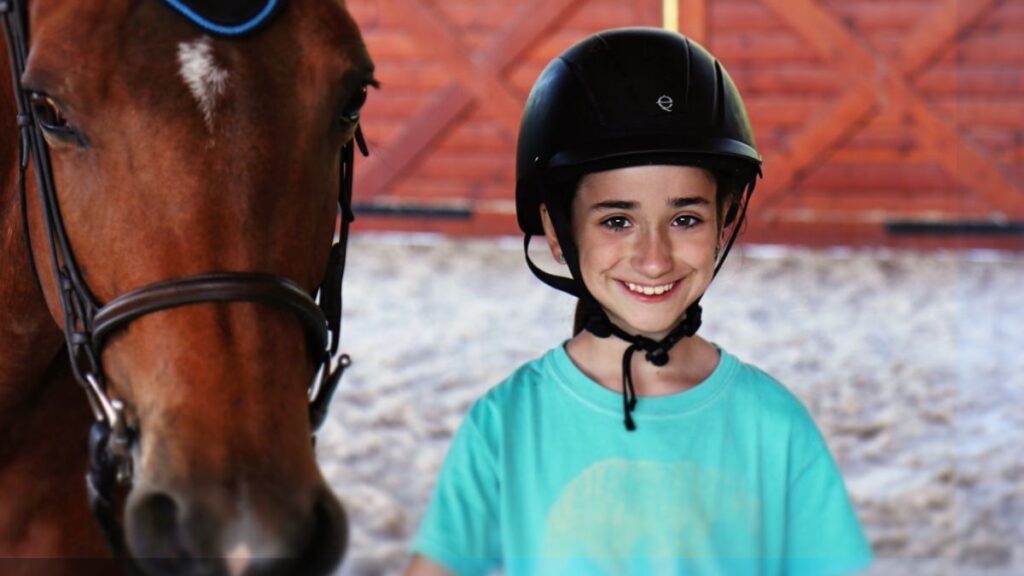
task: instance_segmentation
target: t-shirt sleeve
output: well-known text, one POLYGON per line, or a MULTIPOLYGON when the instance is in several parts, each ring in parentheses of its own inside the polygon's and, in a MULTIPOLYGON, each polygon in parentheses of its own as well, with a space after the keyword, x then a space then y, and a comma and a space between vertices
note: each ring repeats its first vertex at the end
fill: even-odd
POLYGON ((790 481, 787 506, 786 559, 786 575, 823 575, 855 573, 867 567, 872 562, 872 553, 847 492, 839 470, 827 448, 823 446, 796 473, 790 481))
POLYGON ((436 483, 431 499, 411 548, 412 553, 423 555, 458 575, 487 575, 501 564, 500 531, 498 496, 499 485, 495 455, 472 420, 472 411, 461 425, 450 446, 436 483))

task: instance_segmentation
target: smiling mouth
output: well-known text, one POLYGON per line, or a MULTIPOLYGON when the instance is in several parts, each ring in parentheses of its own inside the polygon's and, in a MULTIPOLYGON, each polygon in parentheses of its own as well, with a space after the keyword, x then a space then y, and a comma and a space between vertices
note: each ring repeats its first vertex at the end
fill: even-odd
POLYGON ((623 282, 629 291, 646 296, 655 296, 664 294, 672 290, 676 283, 676 282, 655 286, 648 286, 627 282, 623 282))

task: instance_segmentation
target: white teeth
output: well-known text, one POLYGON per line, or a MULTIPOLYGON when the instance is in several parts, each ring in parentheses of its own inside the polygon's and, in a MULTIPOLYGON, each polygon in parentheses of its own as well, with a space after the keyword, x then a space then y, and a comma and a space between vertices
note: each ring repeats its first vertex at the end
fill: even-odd
POLYGON ((674 282, 665 285, 657 286, 642 286, 637 284, 626 282, 626 284, 629 290, 634 292, 646 295, 660 295, 671 290, 674 286, 674 282))

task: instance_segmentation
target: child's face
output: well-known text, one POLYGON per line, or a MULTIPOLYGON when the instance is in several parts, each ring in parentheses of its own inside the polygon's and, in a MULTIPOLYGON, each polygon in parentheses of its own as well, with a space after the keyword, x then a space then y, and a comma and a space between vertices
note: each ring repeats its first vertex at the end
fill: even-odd
POLYGON ((573 230, 578 247, 581 273, 588 290, 607 312, 610 320, 629 332, 658 340, 667 335, 691 303, 703 293, 712 279, 720 233, 716 216, 716 184, 710 173, 700 168, 684 166, 639 166, 589 174, 582 179, 572 206, 573 230))

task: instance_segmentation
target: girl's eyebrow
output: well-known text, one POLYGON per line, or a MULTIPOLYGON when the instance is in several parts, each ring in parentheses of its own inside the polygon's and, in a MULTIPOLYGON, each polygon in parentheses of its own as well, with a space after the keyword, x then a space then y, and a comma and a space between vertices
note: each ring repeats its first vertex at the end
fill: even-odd
POLYGON ((706 198, 697 196, 698 197, 680 197, 669 199, 669 205, 674 208, 682 208, 697 205, 710 205, 710 202, 706 198))
MULTIPOLYGON (((592 211, 615 210, 634 210, 639 207, 639 203, 634 201, 616 200, 607 200, 593 204, 590 209, 592 211)), ((693 197, 678 197, 669 199, 668 204, 674 208, 682 208, 697 205, 708 205, 711 203, 705 198, 697 196, 693 197)))
POLYGON ((608 200, 606 201, 598 202, 592 205, 590 209, 591 211, 612 210, 634 210, 639 206, 639 202, 618 200, 608 200))

